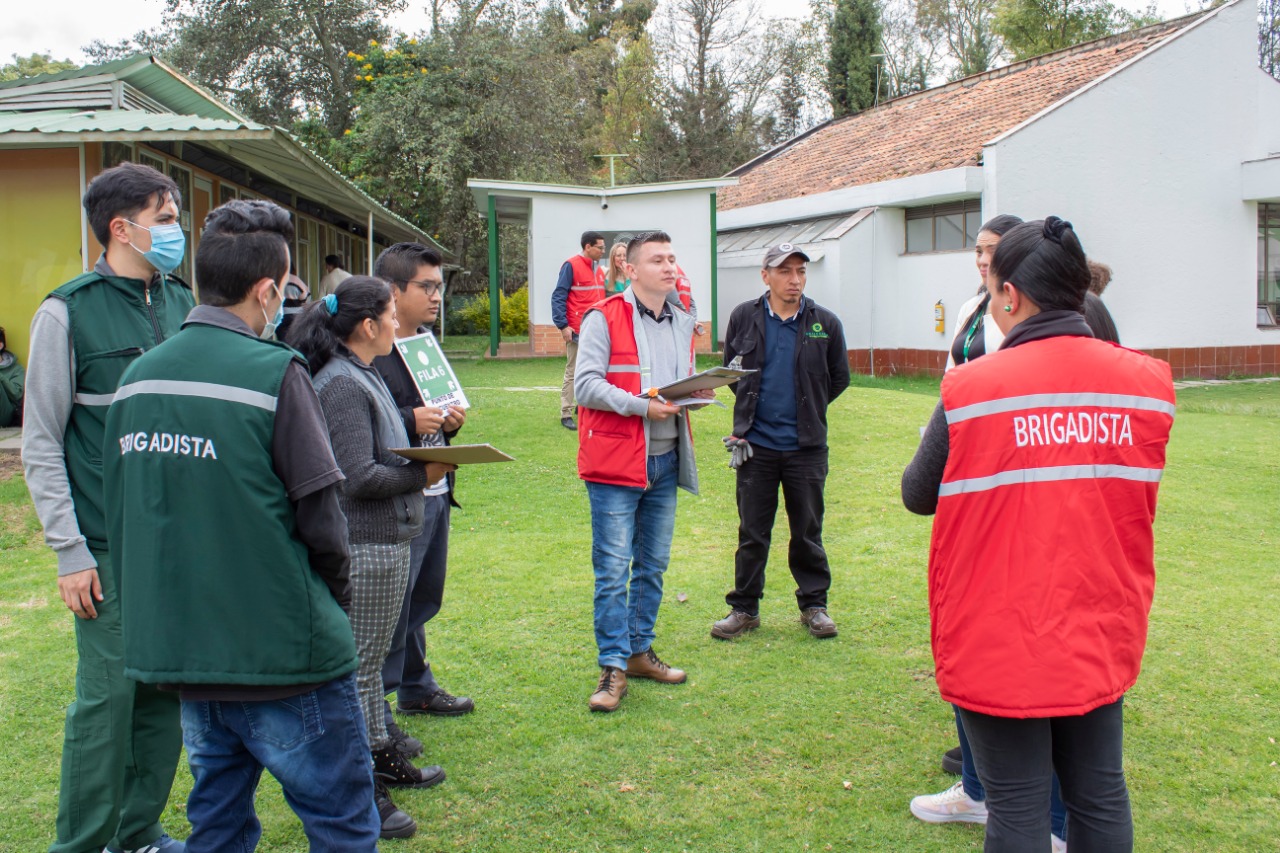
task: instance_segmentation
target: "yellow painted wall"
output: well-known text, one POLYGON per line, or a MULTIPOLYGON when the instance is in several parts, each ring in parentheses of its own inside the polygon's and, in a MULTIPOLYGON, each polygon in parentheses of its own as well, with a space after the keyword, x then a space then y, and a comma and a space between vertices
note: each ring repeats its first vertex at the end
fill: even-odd
POLYGON ((25 365, 29 362, 28 344, 30 322, 36 310, 47 294, 82 272, 79 173, 79 154, 77 148, 0 150, 0 258, 4 258, 5 268, 0 277, 0 325, 6 329, 8 345, 25 365))

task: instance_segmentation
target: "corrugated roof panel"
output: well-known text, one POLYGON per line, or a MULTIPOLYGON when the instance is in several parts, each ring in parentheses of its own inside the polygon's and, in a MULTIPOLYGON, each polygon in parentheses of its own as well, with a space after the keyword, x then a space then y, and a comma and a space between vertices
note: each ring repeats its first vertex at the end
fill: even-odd
POLYGON ((0 133, 99 133, 122 132, 210 132, 251 130, 269 133, 271 128, 255 123, 133 110, 102 110, 96 111, 50 110, 46 111, 0 114, 0 133))

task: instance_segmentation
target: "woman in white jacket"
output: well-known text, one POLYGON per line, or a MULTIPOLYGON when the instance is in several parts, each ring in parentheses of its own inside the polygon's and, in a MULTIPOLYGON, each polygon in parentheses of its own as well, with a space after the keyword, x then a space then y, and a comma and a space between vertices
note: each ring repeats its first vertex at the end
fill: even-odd
POLYGON ((980 278, 980 285, 976 294, 962 305, 957 314, 957 323, 945 370, 998 349, 1003 339, 1002 334, 994 322, 988 321, 989 295, 985 286, 986 277, 992 256, 1002 236, 1024 220, 1015 216, 1006 214, 994 217, 983 225, 977 236, 975 246, 975 259, 980 278))

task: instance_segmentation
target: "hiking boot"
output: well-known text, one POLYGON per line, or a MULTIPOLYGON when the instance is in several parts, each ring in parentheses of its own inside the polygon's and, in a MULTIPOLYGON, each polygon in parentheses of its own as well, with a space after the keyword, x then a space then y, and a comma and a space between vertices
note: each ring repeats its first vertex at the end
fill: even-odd
POLYGON ((436 765, 419 768, 406 759, 393 742, 387 747, 372 750, 375 779, 380 779, 387 787, 430 788, 444 781, 446 777, 442 768, 436 765))
POLYGON ((825 607, 812 607, 802 610, 800 621, 805 625, 812 636, 819 638, 829 638, 837 636, 838 632, 835 623, 828 615, 825 607))
POLYGON ((404 757, 411 760, 421 755, 424 750, 424 745, 420 740, 406 733, 393 721, 389 721, 386 726, 388 734, 404 757))
POLYGON ((589 704, 591 710, 601 712, 611 712, 616 710, 627 692, 627 675, 620 668, 607 666, 601 669, 601 673, 596 690, 590 697, 589 704))
POLYGON ((185 843, 172 838, 165 832, 160 837, 149 843, 136 848, 115 848, 108 844, 104 849, 102 853, 186 853, 185 843))
POLYGON ((647 651, 632 656, 627 660, 626 676, 644 678, 670 684, 677 684, 684 683, 687 678, 685 671, 673 668, 658 658, 651 648, 647 651))
POLYGON ((416 833, 417 825, 413 819, 397 807, 392 800, 388 789, 383 782, 375 777, 375 801, 380 821, 380 839, 396 839, 412 837, 416 833))
POLYGON ((724 618, 714 623, 710 632, 712 637, 726 640, 735 638, 750 630, 758 628, 761 623, 759 617, 735 608, 724 618))
POLYGON ((987 822, 987 810, 985 803, 971 799, 964 791, 962 781, 957 781, 954 785, 939 794, 917 796, 910 801, 910 812, 923 822, 936 823, 961 822, 983 824, 987 822))
POLYGON ((427 714, 437 716, 459 716, 472 712, 475 708, 474 702, 470 698, 462 696, 454 696, 441 688, 424 700, 406 702, 398 700, 397 709, 399 713, 410 715, 427 714))
POLYGON ((962 752, 960 747, 957 746, 944 753, 941 764, 943 771, 949 774, 958 776, 962 774, 962 752))
POLYGON ((578 428, 572 417, 565 417, 561 419, 561 425, 565 428, 572 431, 577 431, 578 428))

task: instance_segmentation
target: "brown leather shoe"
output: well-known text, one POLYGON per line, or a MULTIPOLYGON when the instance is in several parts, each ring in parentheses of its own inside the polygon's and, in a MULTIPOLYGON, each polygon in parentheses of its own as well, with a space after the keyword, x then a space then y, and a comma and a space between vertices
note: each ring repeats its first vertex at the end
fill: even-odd
POLYGON ((749 630, 753 630, 759 627, 761 623, 759 617, 734 608, 725 618, 714 623, 710 633, 713 638, 728 640, 738 637, 749 630))
POLYGON ((658 658, 651 648, 645 652, 631 656, 628 660, 626 670, 626 676, 651 679, 662 683, 675 684, 685 683, 687 676, 685 671, 673 668, 658 658))
POLYGON ((589 703, 591 711, 606 712, 616 711, 627 692, 627 677, 625 672, 617 667, 602 667, 600 678, 595 692, 591 695, 589 703))
POLYGON ((809 633, 813 636, 819 638, 829 638, 837 636, 838 632, 835 624, 828 614, 825 607, 813 607, 802 610, 800 621, 807 626, 809 633))

